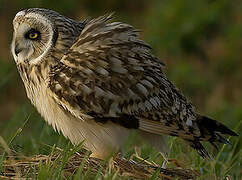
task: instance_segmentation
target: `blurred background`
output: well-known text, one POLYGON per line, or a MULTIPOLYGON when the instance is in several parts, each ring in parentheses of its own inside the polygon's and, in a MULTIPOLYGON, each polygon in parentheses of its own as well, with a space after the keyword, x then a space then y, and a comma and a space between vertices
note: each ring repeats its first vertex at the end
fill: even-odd
POLYGON ((0 109, 0 135, 9 138, 23 123, 28 117, 30 122, 26 125, 24 135, 30 135, 28 138, 34 137, 32 131, 39 135, 45 123, 32 106, 27 98, 23 85, 10 53, 10 47, 12 32, 12 20, 17 12, 23 9, 33 7, 42 7, 51 9, 77 20, 81 20, 89 17, 93 18, 111 12, 115 12, 115 21, 120 21, 128 23, 141 30, 140 36, 153 47, 153 53, 159 57, 166 65, 165 72, 169 78, 186 96, 197 107, 198 111, 222 122, 231 128, 241 132, 242 109, 242 5, 241 0, 172 0, 104 0, 100 1, 90 0, 60 0, 56 1, 42 0, 0 0, 0 109))

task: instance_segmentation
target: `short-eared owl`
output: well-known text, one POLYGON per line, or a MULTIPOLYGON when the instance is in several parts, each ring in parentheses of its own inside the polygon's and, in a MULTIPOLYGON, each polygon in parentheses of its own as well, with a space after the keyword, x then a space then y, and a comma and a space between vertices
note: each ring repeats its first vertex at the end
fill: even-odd
POLYGON ((12 51, 17 67, 25 86, 28 98, 48 123, 56 130, 62 132, 64 136, 70 139, 73 144, 77 144, 83 141, 86 147, 93 152, 93 156, 104 158, 110 150, 120 148, 125 141, 134 130, 140 133, 144 139, 157 148, 163 153, 167 153, 166 142, 161 135, 177 136, 183 139, 203 157, 209 157, 209 154, 202 145, 200 141, 209 141, 213 146, 216 142, 229 143, 221 134, 236 136, 237 134, 218 122, 197 113, 192 105, 167 78, 162 70, 164 65, 161 60, 151 54, 149 45, 139 39, 137 30, 130 25, 119 22, 110 22, 111 14, 88 21, 76 21, 61 15, 51 10, 34 8, 18 12, 13 21, 14 31, 12 45, 12 51))

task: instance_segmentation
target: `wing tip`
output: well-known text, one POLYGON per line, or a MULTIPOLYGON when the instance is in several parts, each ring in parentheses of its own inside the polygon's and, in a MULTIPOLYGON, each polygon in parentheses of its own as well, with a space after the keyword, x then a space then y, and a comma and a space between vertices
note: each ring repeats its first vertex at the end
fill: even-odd
POLYGON ((210 133, 213 134, 217 132, 219 132, 219 133, 228 135, 233 136, 238 136, 238 134, 227 127, 223 124, 217 121, 212 119, 205 116, 200 116, 199 121, 200 128, 204 129, 210 133))

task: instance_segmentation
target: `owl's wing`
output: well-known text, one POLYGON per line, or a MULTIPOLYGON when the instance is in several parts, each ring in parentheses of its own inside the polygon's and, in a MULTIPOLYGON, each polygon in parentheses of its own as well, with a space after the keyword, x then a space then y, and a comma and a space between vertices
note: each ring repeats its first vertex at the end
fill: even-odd
POLYGON ((64 56, 58 65, 53 68, 50 75, 50 82, 49 87, 64 104, 68 104, 68 109, 77 117, 79 111, 84 113, 91 112, 104 117, 116 117, 123 113, 128 114, 140 114, 143 112, 157 110, 166 108, 170 109, 174 102, 174 95, 171 89, 173 86, 165 77, 162 72, 163 63, 150 53, 150 47, 144 42, 138 39, 138 32, 131 26, 127 24, 117 22, 113 23, 107 23, 111 16, 105 16, 92 20, 85 26, 78 39, 64 56), (73 112, 78 109, 77 113, 73 112))
POLYGON ((198 116, 195 112, 193 107, 165 76, 162 71, 163 63, 157 58, 150 53, 151 48, 143 41, 138 39, 138 31, 131 26, 120 22, 108 23, 112 16, 103 16, 87 23, 77 40, 70 49, 63 57, 58 65, 53 68, 50 77, 50 82, 49 87, 53 93, 57 102, 64 108, 80 119, 91 118, 103 123, 109 120, 122 125, 128 128, 138 128, 152 133, 161 134, 167 134, 180 137, 192 141, 196 138, 204 137, 198 126, 198 116))
POLYGON ((150 47, 145 43, 137 38, 138 34, 130 25, 119 23, 107 23, 111 16, 104 16, 97 19, 92 20, 85 26, 78 39, 64 56, 58 65, 52 69, 50 76, 50 89, 59 97, 70 104, 75 110, 74 104, 78 105, 81 111, 86 112, 92 111, 103 116, 117 116, 122 112, 130 114, 137 112, 141 110, 145 111, 144 107, 139 104, 150 97, 151 102, 148 106, 147 102, 146 109, 150 109, 158 107, 158 98, 154 94, 159 92, 160 86, 159 82, 162 81, 162 69, 163 63, 157 58, 150 54, 150 47), (153 97, 157 99, 151 99, 153 97))
POLYGON ((161 61, 150 53, 150 46, 138 38, 138 31, 131 26, 120 22, 108 23, 112 16, 102 16, 87 23, 77 40, 70 49, 63 57, 58 65, 52 69, 49 87, 57 98, 58 103, 68 110, 75 116, 79 118, 86 116, 95 117, 95 120, 106 121, 108 118, 114 121, 116 120, 123 123, 127 121, 124 126, 131 127, 139 125, 139 128, 154 133, 168 133, 174 135, 178 135, 178 131, 174 130, 184 129, 200 133, 195 123, 196 115, 191 104, 187 103, 185 98, 163 74, 162 69, 164 65, 161 61), (123 117, 121 121, 119 117, 123 117), (135 121, 139 122, 133 123, 135 121))

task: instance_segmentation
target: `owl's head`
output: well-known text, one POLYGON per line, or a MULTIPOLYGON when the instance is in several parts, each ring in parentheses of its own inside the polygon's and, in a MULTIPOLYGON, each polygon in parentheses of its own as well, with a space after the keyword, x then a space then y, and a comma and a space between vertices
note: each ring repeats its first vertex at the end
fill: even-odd
POLYGON ((53 51, 58 51, 60 57, 60 53, 63 54, 68 50, 80 33, 83 28, 84 24, 63 16, 52 10, 36 8, 32 8, 21 11, 17 13, 13 21, 13 27, 14 29, 13 38, 11 46, 11 51, 16 63, 38 64, 43 61, 46 57, 51 56, 53 51))

